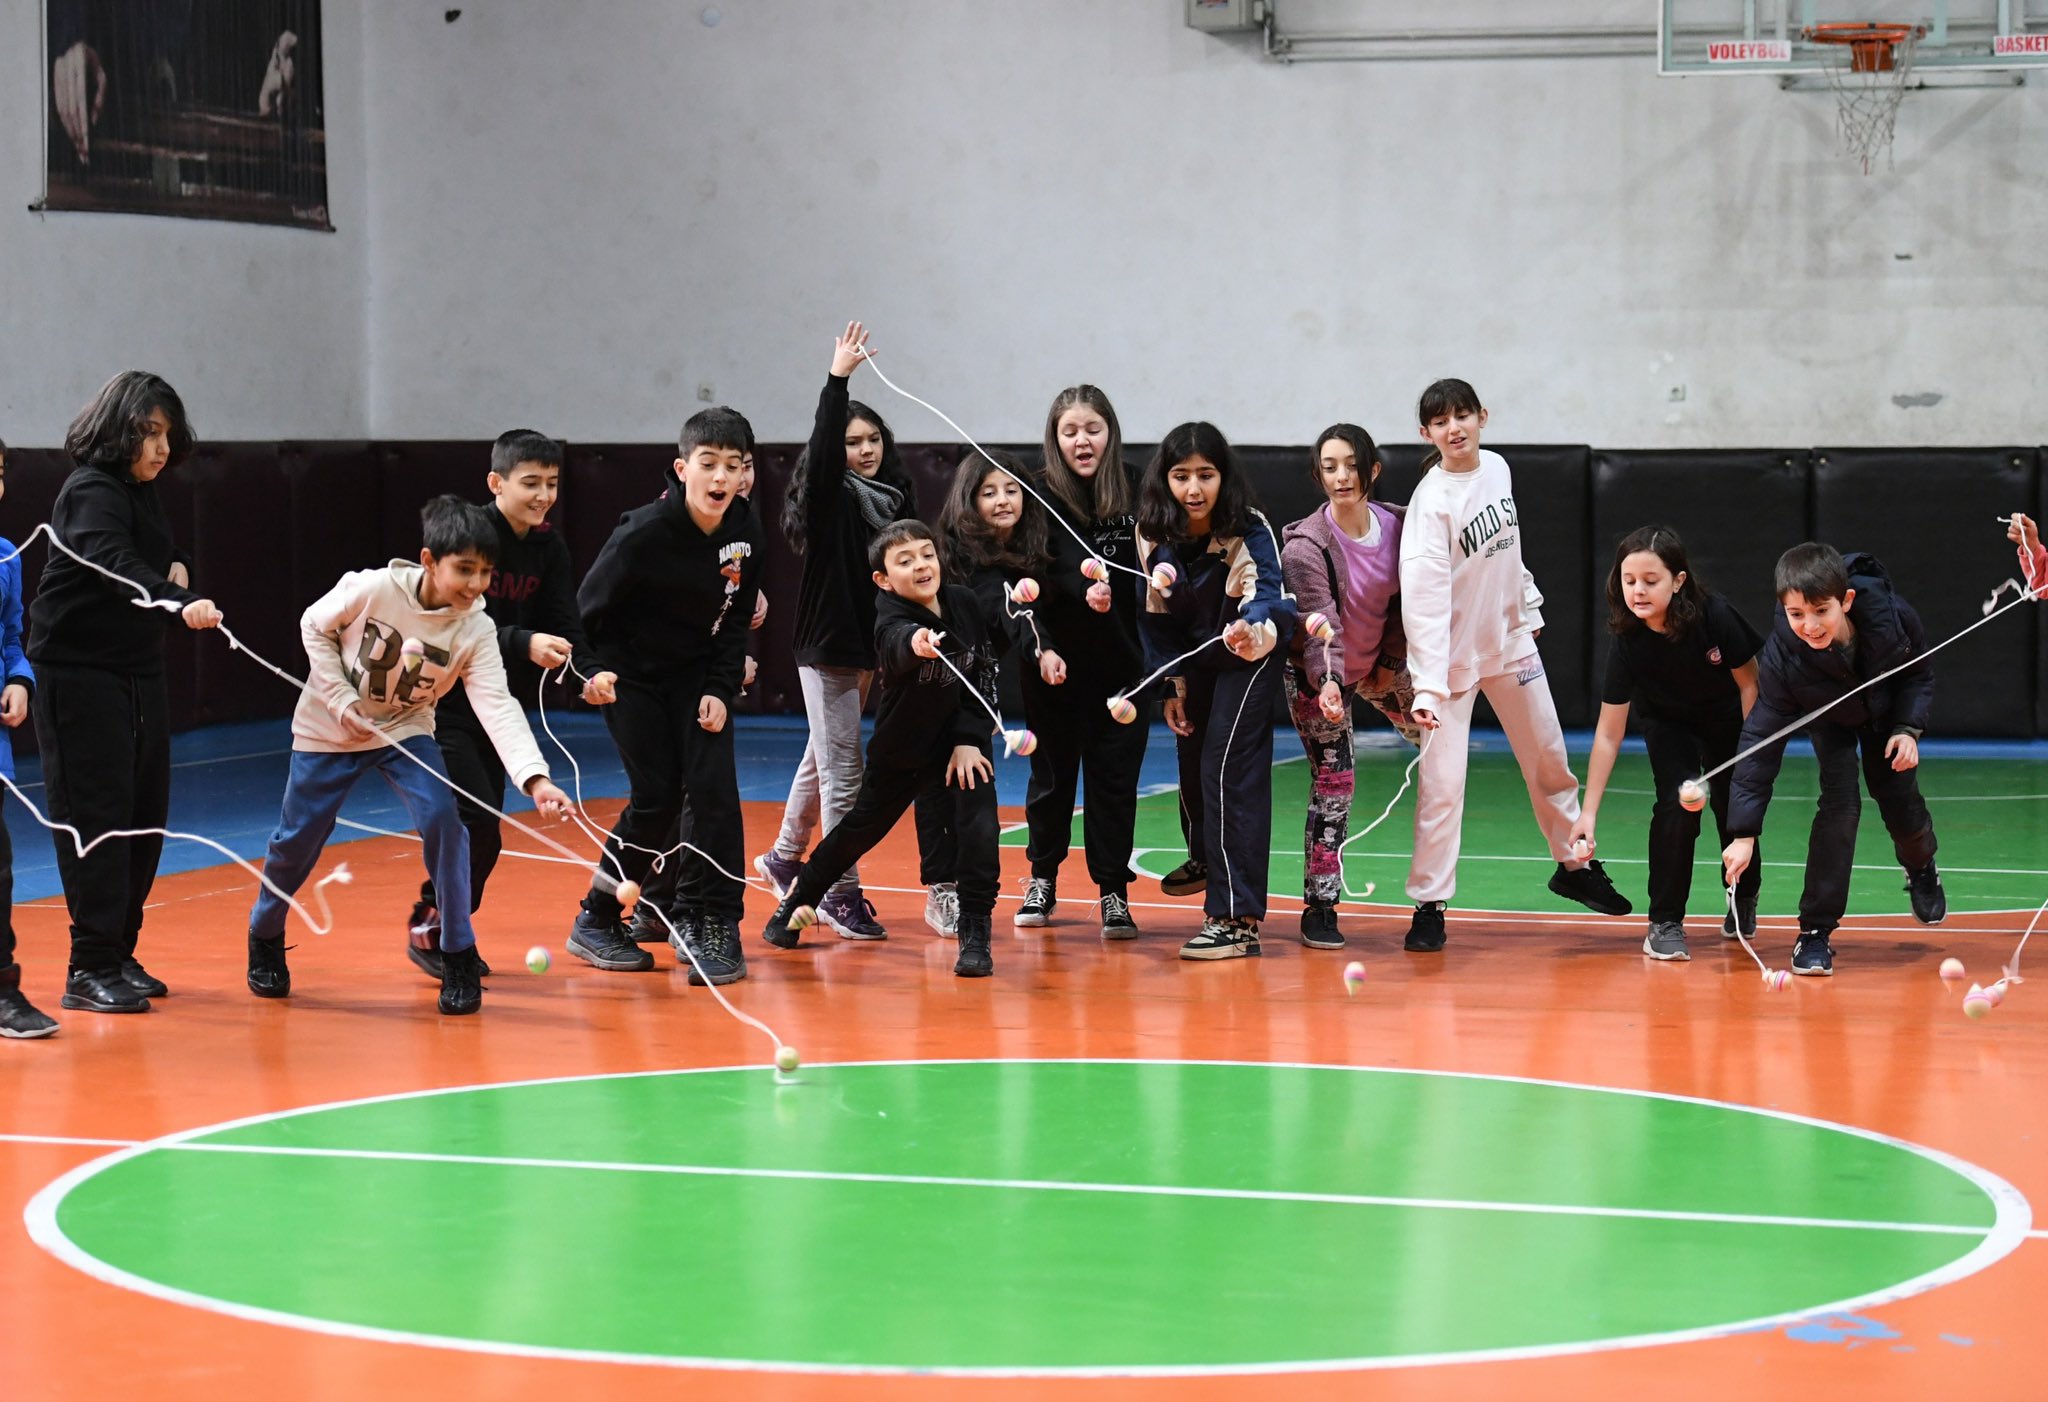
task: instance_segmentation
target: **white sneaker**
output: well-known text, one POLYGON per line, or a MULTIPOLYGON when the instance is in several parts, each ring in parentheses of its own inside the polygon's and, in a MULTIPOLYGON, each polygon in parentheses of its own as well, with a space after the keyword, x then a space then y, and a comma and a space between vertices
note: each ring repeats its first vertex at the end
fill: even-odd
POLYGON ((959 903, 956 882, 938 882, 929 887, 924 914, 924 921, 942 938, 957 938, 959 903))

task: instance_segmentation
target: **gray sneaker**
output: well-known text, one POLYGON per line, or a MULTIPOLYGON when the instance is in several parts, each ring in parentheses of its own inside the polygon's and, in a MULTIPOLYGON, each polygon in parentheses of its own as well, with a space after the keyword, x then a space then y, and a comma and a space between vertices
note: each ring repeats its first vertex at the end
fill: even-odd
POLYGON ((959 902, 956 882, 938 882, 927 888, 927 900, 924 913, 925 922, 942 938, 954 938, 957 934, 959 918, 959 902))
POLYGON ((1655 960, 1689 960, 1690 956, 1682 924, 1678 922, 1660 921, 1651 924, 1643 944, 1643 952, 1655 960))

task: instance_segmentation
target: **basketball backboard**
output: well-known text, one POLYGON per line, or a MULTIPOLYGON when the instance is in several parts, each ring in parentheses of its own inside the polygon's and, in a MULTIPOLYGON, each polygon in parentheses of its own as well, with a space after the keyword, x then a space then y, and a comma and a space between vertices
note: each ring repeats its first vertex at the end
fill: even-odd
POLYGON ((2048 66, 2048 0, 1660 0, 1659 72, 1669 75, 1749 73, 1794 75, 1824 72, 1841 52, 1803 37, 1814 25, 1869 21, 1925 26, 1912 64, 1916 76, 2023 70, 2048 66))

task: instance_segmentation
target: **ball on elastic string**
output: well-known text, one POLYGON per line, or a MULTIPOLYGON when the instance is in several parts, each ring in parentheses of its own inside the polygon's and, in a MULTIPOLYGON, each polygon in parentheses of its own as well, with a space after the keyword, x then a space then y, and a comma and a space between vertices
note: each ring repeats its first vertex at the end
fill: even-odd
POLYGON ((787 927, 793 930, 805 929, 816 923, 818 917, 814 907, 807 905, 799 905, 789 912, 786 922, 787 927))
POLYGON ((1103 559, 1091 556, 1081 563, 1080 570, 1084 577, 1092 581, 1099 582, 1106 580, 1109 575, 1109 567, 1103 559))
POLYGON ((800 1062, 799 1054, 793 1046, 782 1044, 777 1047, 775 1054, 775 1065, 778 1072, 784 1074, 792 1074, 799 1068, 800 1062))
POLYGON ((1117 695, 1107 699, 1107 708, 1112 718, 1120 724, 1128 725, 1134 722, 1137 716, 1137 707, 1127 696, 1117 695))
POLYGON ((1981 1020, 1989 1015, 1995 1005, 1984 989, 1974 983, 1964 997, 1962 1003, 1963 1013, 1973 1020, 1981 1020))
POLYGON ((1170 594, 1178 579, 1177 569, 1172 563, 1163 561, 1153 567, 1149 577, 1151 588, 1163 595, 1170 594))
POLYGON ((1961 980, 1966 973, 1964 964, 1958 958, 1950 957, 1943 960, 1939 968, 1939 976, 1946 983, 1953 983, 1961 980))
POLYGON ((1707 804, 1707 790, 1698 780, 1688 779, 1679 786, 1678 796, 1681 807, 1687 812, 1700 812, 1707 804))
POLYGON ((545 974, 551 968, 551 957, 546 947, 535 945, 526 952, 525 962, 529 972, 536 975, 545 974))
POLYGON ((1363 985, 1366 979, 1366 970, 1362 963, 1355 960, 1346 965, 1343 971, 1343 979, 1347 995, 1355 995, 1363 985))
POLYGON ((1334 624, 1326 615, 1319 611, 1314 611, 1309 613, 1303 621, 1304 629, 1313 640, 1328 641, 1334 636, 1334 624))
POLYGON ((1037 599, 1040 591, 1038 583, 1032 577, 1022 577, 1009 587, 1010 598, 1016 604, 1029 604, 1037 599))
POLYGON ((1789 970, 1777 969, 1766 969, 1761 972, 1761 980, 1768 991, 1775 992, 1783 991, 1790 986, 1792 976, 1789 970))
POLYGON ((408 678, 417 676, 423 664, 425 647, 423 643, 418 637, 408 637, 403 640, 400 650, 403 671, 408 678))
POLYGON ((622 880, 617 883, 615 892, 616 898, 625 912, 629 914, 642 898, 642 889, 639 883, 631 880, 622 880))
POLYGON ((1029 756, 1036 750, 1038 741, 1035 733, 1028 728, 1002 731, 1007 755, 1029 756))
POLYGON ((1994 1009, 2002 1005, 2006 995, 2006 986, 2003 979, 1983 989, 1984 995, 1994 1009))

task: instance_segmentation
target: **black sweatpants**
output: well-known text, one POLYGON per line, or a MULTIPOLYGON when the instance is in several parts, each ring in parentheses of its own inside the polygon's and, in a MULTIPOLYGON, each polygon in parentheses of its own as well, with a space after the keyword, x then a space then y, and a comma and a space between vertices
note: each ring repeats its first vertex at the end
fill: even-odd
MULTIPOLYGON (((5 825, 5 791, 0 789, 0 971, 15 963, 16 937, 12 921, 13 878, 11 837, 5 825)), ((6 736, 0 732, 0 744, 8 743, 6 736)))
MULTIPOLYGON (((437 709, 435 737, 451 781, 502 810, 505 800, 506 771, 495 747, 473 711, 465 704, 437 709)), ((468 837, 472 915, 481 906, 487 881, 499 860, 503 846, 500 816, 456 793, 457 813, 468 837)), ((422 888, 422 898, 438 906, 430 881, 422 888)))
POLYGON ((1819 765, 1820 794, 1811 830, 1804 886, 1800 904, 1800 929, 1825 933, 1835 930, 1846 909, 1861 803, 1858 781, 1858 751, 1860 746, 1862 776, 1892 839, 1896 858, 1908 871, 1924 866, 1935 857, 1937 845, 1928 810, 1917 784, 1917 768, 1894 772, 1884 751, 1890 736, 1875 730, 1818 722, 1809 727, 1809 736, 1819 765))
MULTIPOLYGON (((878 844, 913 803, 935 784, 943 784, 950 748, 944 756, 911 770, 868 763, 852 809, 815 847, 799 873, 787 901, 815 907, 838 878, 878 844)), ((942 793, 954 856, 950 869, 925 868, 925 880, 956 881, 962 917, 992 914, 999 880, 999 823, 996 791, 992 777, 969 789, 947 784, 942 793)), ((933 816, 939 816, 936 799, 933 816)))
POLYGON ((1263 920, 1267 908, 1272 804, 1273 709, 1282 685, 1283 652, 1276 650, 1254 666, 1219 670, 1191 669, 1186 675, 1185 711, 1195 733, 1175 739, 1191 857, 1209 868, 1204 913, 1213 918, 1263 920))
MULTIPOLYGON (((1739 718, 1709 725, 1644 717, 1642 722, 1655 791, 1648 846, 1648 917, 1651 922, 1683 923, 1694 873, 1696 843, 1702 824, 1702 814, 1685 810, 1677 797, 1680 784, 1733 757, 1742 731, 1739 718)), ((1726 826, 1732 771, 1724 771, 1708 781, 1709 801, 1721 849, 1730 841, 1726 826)), ((1761 843, 1737 884, 1737 895, 1753 901, 1758 893, 1762 866, 1761 843)))
MULTIPOLYGON (((604 870, 638 882, 647 877, 654 855, 672 845, 676 823, 687 808, 698 845, 731 877, 694 852, 680 853, 677 902, 737 920, 742 913, 744 889, 742 874, 745 844, 731 719, 718 733, 704 730, 696 720, 703 689, 701 678, 685 677, 662 683, 619 679, 616 702, 602 711, 630 783, 630 798, 607 843, 604 870)), ((619 918, 616 897, 593 886, 587 905, 599 918, 619 918)))
POLYGON ((1122 726, 1109 715, 1105 701, 1117 689, 1106 681, 1073 674, 1062 686, 1047 686, 1032 668, 1021 674, 1027 719, 1039 742, 1031 758, 1026 800, 1030 874, 1054 879, 1071 848, 1072 815, 1078 785, 1083 797, 1083 843, 1089 876, 1102 894, 1124 894, 1130 881, 1137 791, 1149 729, 1144 704, 1138 721, 1122 726))
MULTIPOLYGON (((43 765, 48 811, 53 820, 75 826, 86 842, 110 830, 164 826, 167 817, 170 780, 167 691, 164 677, 42 663, 32 704, 43 765)), ((163 841, 160 835, 113 839, 99 844, 82 857, 69 833, 53 833, 59 872, 71 921, 70 969, 109 973, 135 955, 145 905, 157 872, 163 841)))

